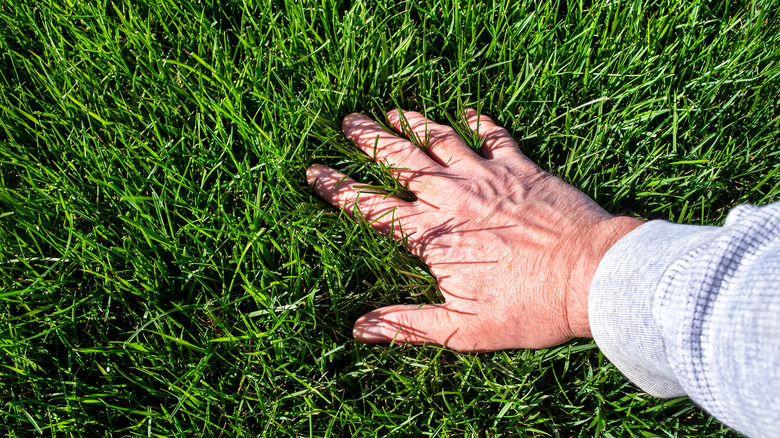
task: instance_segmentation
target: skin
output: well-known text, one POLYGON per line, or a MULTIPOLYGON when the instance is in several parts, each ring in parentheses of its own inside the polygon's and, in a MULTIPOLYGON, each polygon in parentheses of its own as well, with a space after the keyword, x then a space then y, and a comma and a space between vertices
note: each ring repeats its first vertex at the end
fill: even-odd
POLYGON ((612 245, 643 222, 629 217, 613 217, 580 191, 540 169, 523 154, 507 131, 471 108, 464 113, 469 125, 484 141, 480 157, 450 127, 436 123, 416 112, 389 112, 388 123, 398 134, 389 133, 365 115, 350 114, 343 120, 344 135, 368 155, 390 167, 393 175, 419 198, 413 203, 379 193, 331 168, 316 163, 307 170, 307 179, 317 194, 335 206, 362 217, 380 233, 404 241, 409 251, 426 263, 437 280, 446 303, 420 305, 392 305, 375 310, 357 319, 353 331, 356 340, 366 343, 438 344, 466 353, 515 348, 545 348, 579 337, 591 337, 587 307, 590 284, 600 260, 612 245), (426 146, 422 149, 403 137, 405 133, 426 146))

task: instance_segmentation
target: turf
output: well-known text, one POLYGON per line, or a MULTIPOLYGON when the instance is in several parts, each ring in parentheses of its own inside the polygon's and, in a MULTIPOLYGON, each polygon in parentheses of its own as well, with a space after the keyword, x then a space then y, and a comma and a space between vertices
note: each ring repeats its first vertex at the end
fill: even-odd
POLYGON ((773 1, 634 0, 471 2, 319 1, 4 1, 0 3, 0 432, 7 436, 326 436, 719 436, 733 433, 685 399, 659 400, 642 393, 619 373, 591 342, 579 341, 549 350, 466 355, 435 347, 363 346, 351 340, 351 324, 360 314, 383 304, 438 300, 433 280, 423 265, 399 247, 326 205, 305 185, 304 170, 320 161, 393 191, 404 191, 340 135, 340 119, 355 110, 379 117, 396 106, 423 111, 433 118, 463 127, 458 115, 466 105, 478 108, 508 128, 531 158, 592 196, 613 213, 700 224, 721 224, 731 206, 741 203, 765 204, 780 199, 780 110, 780 12, 773 1))

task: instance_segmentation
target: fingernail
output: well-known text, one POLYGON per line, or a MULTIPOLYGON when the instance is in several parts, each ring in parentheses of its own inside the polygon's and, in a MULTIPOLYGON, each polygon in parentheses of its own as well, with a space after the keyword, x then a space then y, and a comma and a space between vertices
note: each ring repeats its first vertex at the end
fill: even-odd
POLYGON ((342 122, 342 131, 350 130, 366 120, 366 116, 359 113, 353 113, 346 115, 342 122))
POLYGON ((388 342, 387 338, 382 333, 381 327, 367 323, 358 323, 353 326, 353 337, 360 342, 365 343, 384 343, 388 342))
POLYGON ((323 174, 323 166, 316 164, 311 166, 307 169, 306 174, 307 181, 309 185, 313 185, 317 179, 321 178, 323 174))

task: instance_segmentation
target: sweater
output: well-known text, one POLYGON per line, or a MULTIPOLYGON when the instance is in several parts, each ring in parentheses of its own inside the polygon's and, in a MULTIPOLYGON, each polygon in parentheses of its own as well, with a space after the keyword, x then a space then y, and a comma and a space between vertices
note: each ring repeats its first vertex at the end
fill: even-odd
POLYGON ((620 239, 606 254, 600 263, 593 279, 588 300, 588 314, 594 339, 605 356, 624 374, 645 392, 658 397, 687 396, 723 423, 748 436, 761 437, 780 436, 780 202, 763 207, 739 206, 731 210, 723 227, 681 225, 660 221, 647 222, 620 239))

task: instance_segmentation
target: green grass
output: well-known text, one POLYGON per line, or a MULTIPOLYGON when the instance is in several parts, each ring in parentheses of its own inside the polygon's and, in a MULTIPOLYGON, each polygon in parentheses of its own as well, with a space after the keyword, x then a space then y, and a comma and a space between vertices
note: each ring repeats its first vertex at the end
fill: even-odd
POLYGON ((397 246, 327 206, 305 185, 304 168, 321 161, 367 181, 396 188, 385 173, 340 136, 341 117, 355 110, 380 117, 395 106, 424 111, 438 121, 456 121, 463 106, 476 106, 509 129, 532 159, 594 197, 611 212, 690 223, 719 224, 735 203, 766 204, 780 199, 780 110, 780 12, 772 1, 634 0, 465 2, 456 6, 440 0, 347 2, 121 1, 1 1, 0 16, 0 431, 4 436, 213 436, 718 436, 732 432, 685 399, 659 400, 642 393, 605 360, 593 343, 575 342, 550 350, 464 355, 434 347, 362 346, 351 340, 351 324, 360 314, 382 304, 436 300, 434 283, 422 264, 397 246))

